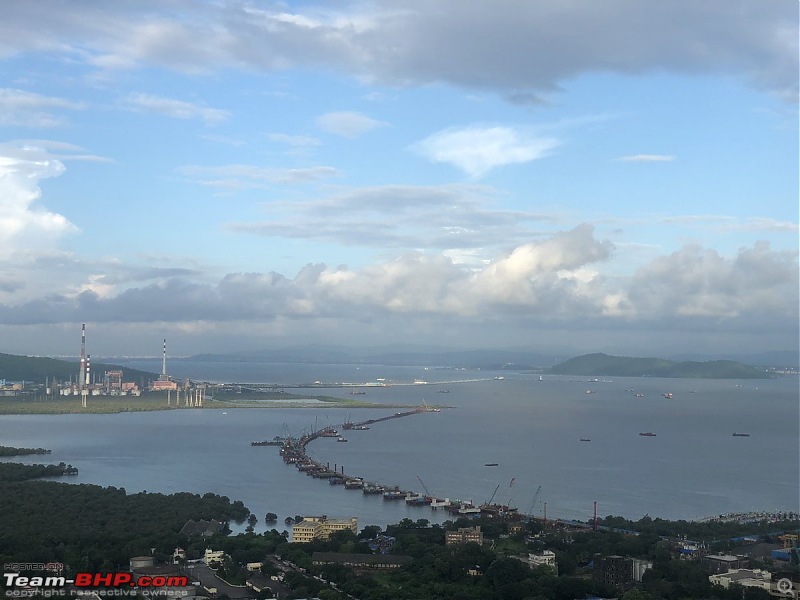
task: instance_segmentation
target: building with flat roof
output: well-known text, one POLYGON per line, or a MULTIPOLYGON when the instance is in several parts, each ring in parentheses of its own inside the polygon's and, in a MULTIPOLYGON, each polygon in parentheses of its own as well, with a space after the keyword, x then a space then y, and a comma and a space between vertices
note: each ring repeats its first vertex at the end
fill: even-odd
POLYGON ((749 558, 745 556, 721 555, 709 555, 702 557, 702 564, 705 565, 709 572, 713 574, 723 574, 732 570, 743 569, 749 566, 749 558))
POLYGON ((761 570, 737 569, 726 573, 714 574, 709 576, 709 580, 712 585, 719 585, 727 589, 733 584, 737 584, 749 588, 753 587, 765 590, 769 592, 772 587, 772 577, 770 572, 761 570))
POLYGON ((305 516, 302 521, 292 526, 292 541, 296 543, 307 543, 315 539, 328 539, 332 533, 337 531, 350 530, 356 535, 358 530, 358 522, 356 517, 352 517, 347 519, 331 519, 324 515, 322 516, 305 516))
POLYGON ((445 534, 445 540, 447 546, 474 542, 483 545, 484 537, 479 525, 474 527, 460 528, 456 531, 447 531, 445 534))

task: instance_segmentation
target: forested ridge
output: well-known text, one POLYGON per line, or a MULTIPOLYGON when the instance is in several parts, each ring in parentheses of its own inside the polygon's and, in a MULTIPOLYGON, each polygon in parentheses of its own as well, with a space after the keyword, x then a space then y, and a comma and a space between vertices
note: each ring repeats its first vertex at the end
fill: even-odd
POLYGON ((165 494, 144 492, 128 495, 123 488, 33 480, 21 481, 22 477, 30 479, 42 476, 42 465, 22 465, 15 463, 0 463, 0 562, 63 562, 72 570, 109 570, 125 567, 132 556, 150 554, 151 548, 156 548, 159 556, 164 556, 186 540, 178 534, 188 520, 244 520, 250 513, 240 501, 232 502, 226 497, 209 493, 202 496, 189 493, 165 494))

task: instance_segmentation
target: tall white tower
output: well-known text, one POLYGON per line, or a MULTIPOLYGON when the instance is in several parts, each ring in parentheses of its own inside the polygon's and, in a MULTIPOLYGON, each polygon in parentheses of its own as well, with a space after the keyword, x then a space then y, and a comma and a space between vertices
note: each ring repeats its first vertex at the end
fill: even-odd
POLYGON ((161 378, 163 380, 167 380, 166 365, 166 338, 164 338, 163 343, 162 371, 161 378))

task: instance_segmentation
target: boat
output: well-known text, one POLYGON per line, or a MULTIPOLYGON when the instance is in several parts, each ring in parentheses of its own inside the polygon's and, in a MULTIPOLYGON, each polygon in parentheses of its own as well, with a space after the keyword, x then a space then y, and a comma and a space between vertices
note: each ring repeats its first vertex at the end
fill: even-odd
POLYGON ((406 497, 406 493, 395 489, 396 490, 385 490, 383 493, 383 500, 401 500, 406 497))
POLYGON ((498 463, 485 463, 485 465, 483 466, 490 467, 494 467, 498 466, 498 463))
POLYGON ((363 425, 357 425, 359 426, 354 426, 351 428, 352 430, 363 431, 371 429, 367 426, 363 425))
POLYGON ((655 433, 651 432, 641 432, 640 431, 639 436, 646 437, 655 437, 656 435, 655 433))
POLYGON ((346 481, 344 485, 345 489, 352 490, 359 489, 363 489, 364 485, 363 480, 357 478, 353 478, 355 479, 350 479, 346 481))
POLYGON ((671 399, 673 398, 673 394, 671 393, 666 393, 662 394, 662 397, 667 399, 671 399))
POLYGON ((349 441, 345 438, 341 436, 340 435, 337 439, 337 442, 347 442, 349 441))
POLYGON ((580 441, 583 442, 589 442, 592 441, 588 438, 580 438, 580 441))
POLYGON ((450 393, 450 390, 448 389, 441 389, 436 391, 438 392, 436 393, 450 393))
POLYGON ((640 398, 644 397, 644 394, 642 393, 638 393, 634 395, 636 396, 634 397, 640 398))
POLYGON ((748 433, 739 433, 735 432, 731 435, 734 437, 750 437, 750 434, 748 433))
POLYGON ((543 381, 543 376, 541 375, 540 374, 538 380, 541 381, 543 381))
POLYGON ((321 437, 339 437, 339 434, 337 430, 333 428, 329 428, 321 431, 319 435, 321 437))
POLYGON ((494 379, 500 381, 500 380, 504 380, 506 378, 503 376, 495 376, 494 379))
POLYGON ((365 484, 362 489, 363 494, 371 495, 372 494, 381 494, 384 492, 384 488, 382 486, 375 484, 365 484))

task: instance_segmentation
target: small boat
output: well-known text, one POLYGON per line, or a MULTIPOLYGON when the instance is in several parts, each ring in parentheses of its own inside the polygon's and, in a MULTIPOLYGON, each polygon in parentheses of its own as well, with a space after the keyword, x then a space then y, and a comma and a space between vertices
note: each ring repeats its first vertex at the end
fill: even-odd
POLYGON ((750 437, 750 434, 748 433, 738 433, 735 432, 731 435, 734 437, 750 437))
POLYGON ((580 441, 583 442, 589 442, 592 441, 588 438, 580 438, 580 441))
POLYGON ((337 442, 347 442, 349 441, 345 438, 341 436, 340 435, 337 439, 337 442))
POLYGON ((493 467, 498 466, 498 463, 485 463, 485 465, 483 466, 489 467, 493 467))
POLYGON ((494 379, 500 381, 505 379, 505 377, 503 376, 495 376, 494 379))
POLYGON ((655 437, 656 435, 655 433, 651 432, 641 432, 640 431, 639 436, 646 437, 655 437))
POLYGON ((671 393, 666 393, 662 394, 662 397, 667 399, 671 399, 673 398, 673 394, 671 393))

